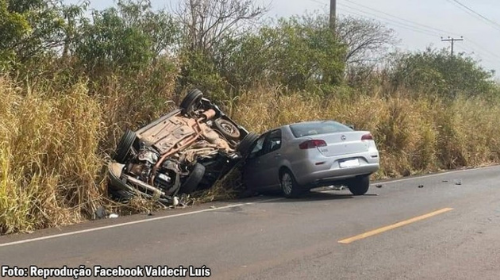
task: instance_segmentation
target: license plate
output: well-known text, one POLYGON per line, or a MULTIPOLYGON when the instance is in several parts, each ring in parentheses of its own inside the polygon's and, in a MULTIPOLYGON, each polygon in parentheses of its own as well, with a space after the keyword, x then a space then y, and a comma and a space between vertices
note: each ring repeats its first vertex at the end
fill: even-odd
POLYGON ((351 159, 353 160, 348 160, 340 162, 340 168, 344 168, 355 167, 360 165, 358 159, 351 159))

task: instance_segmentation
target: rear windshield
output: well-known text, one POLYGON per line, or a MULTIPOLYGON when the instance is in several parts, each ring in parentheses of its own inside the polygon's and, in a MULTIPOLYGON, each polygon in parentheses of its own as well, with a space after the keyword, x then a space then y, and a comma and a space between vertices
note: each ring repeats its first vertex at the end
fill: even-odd
POLYGON ((352 129, 344 125, 334 121, 323 121, 325 122, 302 123, 294 124, 290 125, 291 130, 293 134, 296 138, 301 137, 315 135, 343 132, 353 131, 352 129))

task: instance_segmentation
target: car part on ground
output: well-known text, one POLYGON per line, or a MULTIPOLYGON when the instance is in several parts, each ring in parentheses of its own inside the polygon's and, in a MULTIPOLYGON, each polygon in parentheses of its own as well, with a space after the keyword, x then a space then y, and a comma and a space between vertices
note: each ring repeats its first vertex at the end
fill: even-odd
POLYGON ((379 153, 372 135, 367 131, 358 131, 334 121, 313 121, 286 125, 269 131, 256 138, 252 139, 251 144, 241 142, 240 146, 247 151, 242 173, 242 179, 247 188, 252 191, 263 190, 280 189, 286 197, 296 197, 313 188, 334 185, 346 185, 353 195, 363 195, 368 191, 370 183, 369 176, 379 169, 379 153))
POLYGON ((240 152, 247 148, 258 135, 248 133, 246 129, 236 123, 221 111, 219 107, 204 97, 201 91, 195 89, 188 92, 180 104, 179 108, 145 126, 136 131, 127 130, 121 138, 113 156, 114 161, 109 164, 108 168, 110 192, 111 196, 119 200, 128 200, 135 195, 147 198, 155 198, 165 204, 171 204, 175 196, 182 193, 187 194, 197 190, 209 188, 219 179, 228 173, 242 157, 240 152))

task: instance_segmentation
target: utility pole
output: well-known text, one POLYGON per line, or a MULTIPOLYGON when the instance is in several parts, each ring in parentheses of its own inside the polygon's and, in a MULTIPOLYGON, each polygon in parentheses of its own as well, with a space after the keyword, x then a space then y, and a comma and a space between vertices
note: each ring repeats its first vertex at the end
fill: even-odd
POLYGON ((442 36, 441 39, 441 41, 447 42, 451 42, 451 56, 455 55, 454 54, 454 43, 458 41, 464 41, 463 36, 459 37, 461 38, 455 38, 449 37, 446 39, 445 40, 442 36))
POLYGON ((336 0, 330 0, 330 27, 334 35, 336 34, 336 0))

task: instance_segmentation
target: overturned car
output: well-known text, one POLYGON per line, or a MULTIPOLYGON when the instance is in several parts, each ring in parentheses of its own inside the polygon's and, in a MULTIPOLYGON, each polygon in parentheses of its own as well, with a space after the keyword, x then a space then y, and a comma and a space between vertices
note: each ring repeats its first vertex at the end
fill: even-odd
POLYGON ((140 195, 146 198, 155 198, 165 204, 171 204, 175 196, 183 193, 188 194, 196 190, 209 188, 219 179, 228 173, 245 154, 258 136, 249 132, 244 128, 237 124, 221 111, 219 107, 203 96, 201 91, 195 89, 188 92, 180 104, 179 108, 136 131, 127 130, 121 138, 116 148, 113 159, 108 168, 110 196, 117 199, 127 199, 134 195, 140 195))

